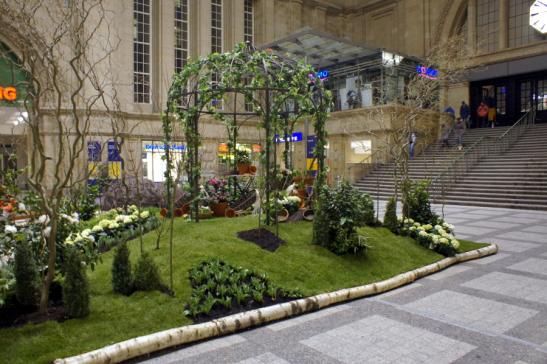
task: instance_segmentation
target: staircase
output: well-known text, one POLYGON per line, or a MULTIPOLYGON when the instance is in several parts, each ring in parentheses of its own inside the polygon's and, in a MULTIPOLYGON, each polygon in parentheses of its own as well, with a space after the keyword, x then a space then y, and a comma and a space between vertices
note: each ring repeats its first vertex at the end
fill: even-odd
MULTIPOLYGON (((445 193, 444 202, 448 204, 543 210, 547 210, 547 124, 536 124, 527 130, 510 149, 499 155, 492 154, 484 158, 477 164, 461 179, 445 193)), ((462 152, 457 150, 456 143, 456 138, 452 136, 449 141, 451 146, 447 148, 442 148, 439 143, 431 146, 423 153, 414 160, 409 162, 409 174, 412 180, 429 179, 440 174, 456 156, 462 152)), ((386 199, 394 195, 393 164, 388 164, 373 171, 355 184, 358 189, 369 194, 374 197, 378 194, 381 199, 386 199)), ((482 137, 496 137, 502 135, 509 127, 497 128, 472 129, 467 131, 464 137, 464 142, 466 149, 482 137)))

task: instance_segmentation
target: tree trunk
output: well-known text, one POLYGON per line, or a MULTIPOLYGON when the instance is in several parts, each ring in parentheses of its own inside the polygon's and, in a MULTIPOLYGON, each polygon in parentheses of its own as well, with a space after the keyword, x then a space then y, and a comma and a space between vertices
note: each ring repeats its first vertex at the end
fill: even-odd
POLYGON ((55 276, 56 252, 56 237, 58 226, 58 217, 55 213, 55 216, 50 216, 51 230, 50 235, 47 239, 48 251, 49 251, 47 273, 43 280, 40 294, 39 311, 40 314, 44 314, 47 313, 48 306, 49 300, 49 290, 52 282, 55 276))

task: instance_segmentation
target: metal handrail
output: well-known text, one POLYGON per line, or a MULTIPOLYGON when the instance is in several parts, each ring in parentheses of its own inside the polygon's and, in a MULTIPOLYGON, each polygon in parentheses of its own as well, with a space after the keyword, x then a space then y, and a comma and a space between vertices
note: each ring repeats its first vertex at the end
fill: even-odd
POLYGON ((453 159, 445 169, 432 179, 430 186, 430 192, 434 199, 444 198, 446 192, 460 179, 483 158, 495 152, 499 154, 506 152, 520 137, 528 127, 534 124, 535 120, 535 110, 530 110, 524 114, 521 118, 499 137, 482 137, 470 147, 461 155, 453 159))

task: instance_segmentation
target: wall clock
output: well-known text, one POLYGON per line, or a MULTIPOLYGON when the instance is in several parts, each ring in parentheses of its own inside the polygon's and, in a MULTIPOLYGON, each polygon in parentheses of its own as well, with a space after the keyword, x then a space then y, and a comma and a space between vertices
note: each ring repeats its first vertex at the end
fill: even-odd
POLYGON ((547 0, 536 0, 530 8, 530 25, 541 33, 546 34, 547 32, 547 0))

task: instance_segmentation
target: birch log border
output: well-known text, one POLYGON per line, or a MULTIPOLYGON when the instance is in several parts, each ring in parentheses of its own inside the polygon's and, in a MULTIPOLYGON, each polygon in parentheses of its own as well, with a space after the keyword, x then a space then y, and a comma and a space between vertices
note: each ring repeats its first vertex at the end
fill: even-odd
POLYGON ((435 263, 403 273, 383 281, 321 294, 284 303, 239 313, 203 323, 166 330, 152 334, 131 339, 82 354, 62 359, 56 359, 53 364, 83 364, 116 363, 171 347, 187 344, 205 339, 232 333, 269 322, 296 316, 300 314, 321 309, 339 303, 385 292, 410 283, 416 280, 444 269, 455 264, 498 253, 498 247, 495 243, 485 247, 445 258, 435 263))

